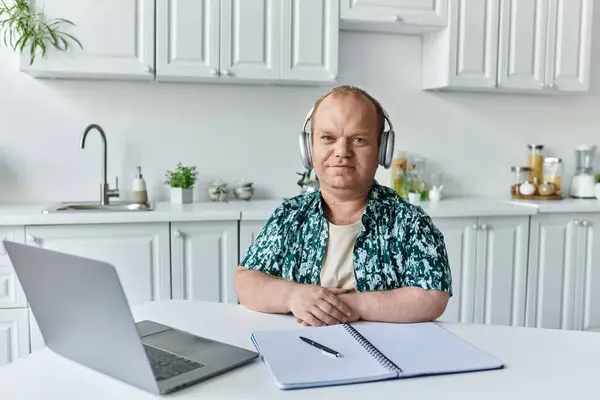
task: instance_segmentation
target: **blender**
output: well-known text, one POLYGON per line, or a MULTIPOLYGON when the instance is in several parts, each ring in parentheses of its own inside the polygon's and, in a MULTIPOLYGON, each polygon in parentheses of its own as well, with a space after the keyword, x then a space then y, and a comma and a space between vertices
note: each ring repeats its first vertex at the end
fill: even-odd
POLYGON ((595 198, 594 187, 596 182, 593 172, 593 163, 596 147, 595 145, 580 145, 575 148, 576 171, 571 183, 571 197, 578 198, 595 198))

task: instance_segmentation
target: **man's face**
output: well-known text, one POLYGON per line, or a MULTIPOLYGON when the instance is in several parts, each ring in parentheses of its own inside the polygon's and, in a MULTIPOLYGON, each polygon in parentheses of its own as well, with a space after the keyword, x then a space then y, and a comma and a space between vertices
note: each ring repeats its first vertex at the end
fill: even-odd
POLYGON ((352 94, 338 94, 326 97, 319 106, 314 116, 313 133, 313 164, 321 185, 334 189, 363 190, 372 184, 378 165, 378 147, 379 133, 377 129, 377 116, 375 106, 366 98, 352 94))

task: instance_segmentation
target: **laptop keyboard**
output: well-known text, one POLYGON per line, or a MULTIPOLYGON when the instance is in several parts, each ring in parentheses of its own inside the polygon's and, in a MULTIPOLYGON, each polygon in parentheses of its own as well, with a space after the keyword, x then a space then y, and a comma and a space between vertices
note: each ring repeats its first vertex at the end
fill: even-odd
POLYGON ((165 351, 144 344, 144 346, 146 353, 151 365, 152 370, 157 380, 159 382, 204 366, 203 364, 186 359, 165 351))

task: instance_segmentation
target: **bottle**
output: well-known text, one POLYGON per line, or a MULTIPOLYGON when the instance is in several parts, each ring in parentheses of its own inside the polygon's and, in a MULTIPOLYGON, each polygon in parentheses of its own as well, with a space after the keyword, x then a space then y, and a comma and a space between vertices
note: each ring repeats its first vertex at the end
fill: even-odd
POLYGON ((137 173, 133 183, 133 203, 138 204, 144 205, 148 203, 148 199, 146 185, 141 172, 141 168, 139 165, 137 168, 137 173))

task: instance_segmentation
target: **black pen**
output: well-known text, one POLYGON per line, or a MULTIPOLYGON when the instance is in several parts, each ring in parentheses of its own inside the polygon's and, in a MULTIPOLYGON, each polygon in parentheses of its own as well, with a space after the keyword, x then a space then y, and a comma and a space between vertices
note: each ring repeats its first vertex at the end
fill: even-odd
POLYGON ((312 340, 302 336, 300 336, 300 339, 309 344, 319 349, 328 353, 336 356, 337 357, 341 357, 340 353, 336 351, 318 343, 312 340))

